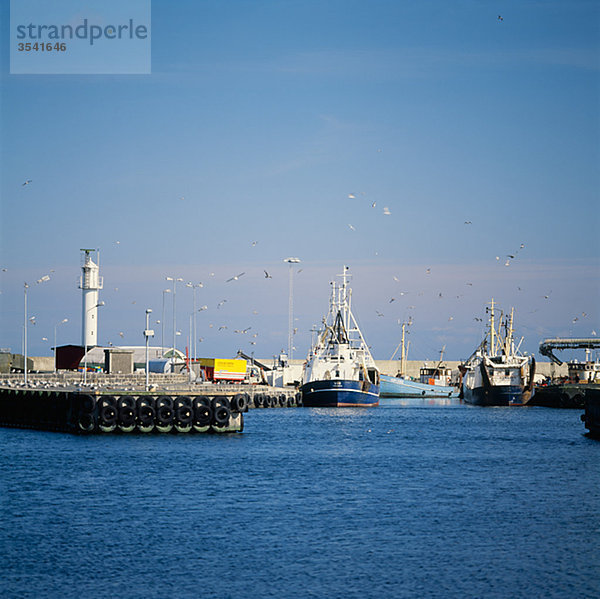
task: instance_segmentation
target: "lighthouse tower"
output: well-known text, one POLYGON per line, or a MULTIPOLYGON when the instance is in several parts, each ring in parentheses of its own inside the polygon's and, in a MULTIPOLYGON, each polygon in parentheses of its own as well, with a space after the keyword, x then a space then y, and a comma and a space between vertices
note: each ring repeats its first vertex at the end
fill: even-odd
POLYGON ((82 289, 82 345, 86 347, 92 347, 98 345, 97 338, 98 291, 103 288, 103 281, 99 274, 99 266, 91 259, 91 253, 95 251, 98 256, 98 250, 90 249, 80 249, 84 253, 83 260, 82 273, 79 288, 82 289))

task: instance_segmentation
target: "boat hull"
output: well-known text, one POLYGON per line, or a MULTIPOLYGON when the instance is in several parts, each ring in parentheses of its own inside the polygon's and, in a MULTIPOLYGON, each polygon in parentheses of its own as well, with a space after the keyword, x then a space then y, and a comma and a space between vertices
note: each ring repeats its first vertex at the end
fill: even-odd
POLYGON ((380 397, 428 398, 437 398, 458 397, 458 392, 456 388, 452 387, 437 385, 431 385, 424 383, 386 375, 381 375, 380 397))
POLYGON ((365 383, 361 381, 341 380, 325 380, 310 382, 302 385, 300 389, 302 396, 302 404, 306 407, 373 407, 378 405, 379 401, 379 386, 371 383, 365 383))
POLYGON ((500 386, 476 387, 472 389, 467 387, 463 386, 463 398, 466 403, 482 406, 514 406, 525 405, 524 390, 522 386, 516 385, 504 385, 500 386))

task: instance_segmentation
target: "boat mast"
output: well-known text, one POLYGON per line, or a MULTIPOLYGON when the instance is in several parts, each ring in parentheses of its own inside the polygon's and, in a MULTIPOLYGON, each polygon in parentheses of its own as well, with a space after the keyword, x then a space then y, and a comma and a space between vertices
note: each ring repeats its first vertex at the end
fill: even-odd
POLYGON ((496 356, 495 347, 496 340, 495 337, 495 324, 494 301, 493 297, 491 301, 490 316, 490 329, 491 341, 490 356, 496 356))
POLYGON ((406 323, 403 322, 402 325, 401 349, 401 355, 400 374, 402 378, 404 375, 404 369, 406 356, 405 343, 405 329, 406 323))
POLYGON ((514 346, 513 341, 513 328, 514 306, 511 309, 510 317, 508 323, 508 328, 506 333, 505 348, 505 355, 507 356, 512 355, 514 346))

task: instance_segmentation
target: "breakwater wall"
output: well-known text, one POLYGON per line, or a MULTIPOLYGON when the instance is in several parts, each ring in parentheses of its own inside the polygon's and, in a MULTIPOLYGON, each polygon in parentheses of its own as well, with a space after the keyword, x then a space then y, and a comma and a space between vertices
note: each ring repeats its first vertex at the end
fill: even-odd
POLYGON ((188 385, 183 388, 146 391, 130 386, 120 390, 108 385, 98 388, 94 386, 75 388, 66 383, 47 380, 33 380, 26 386, 18 386, 16 380, 10 385, 0 386, 0 426, 65 432, 75 434, 140 433, 223 433, 242 432, 244 427, 243 413, 255 408, 295 407, 299 405, 299 396, 294 389, 287 390, 270 388, 265 386, 255 387, 245 392, 239 385, 188 385), (60 388, 57 384, 65 384, 67 388, 60 388))

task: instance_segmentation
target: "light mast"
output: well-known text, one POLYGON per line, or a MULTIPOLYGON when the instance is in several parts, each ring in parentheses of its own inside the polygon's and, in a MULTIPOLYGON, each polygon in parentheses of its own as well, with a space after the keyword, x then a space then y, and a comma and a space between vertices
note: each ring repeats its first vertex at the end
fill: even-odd
POLYGON ((99 275, 99 266, 91 259, 91 253, 95 251, 97 257, 99 254, 99 250, 93 249, 82 249, 79 251, 84 252, 82 271, 79 287, 82 291, 82 346, 87 347, 92 347, 98 345, 97 334, 98 291, 103 288, 103 279, 99 275))

